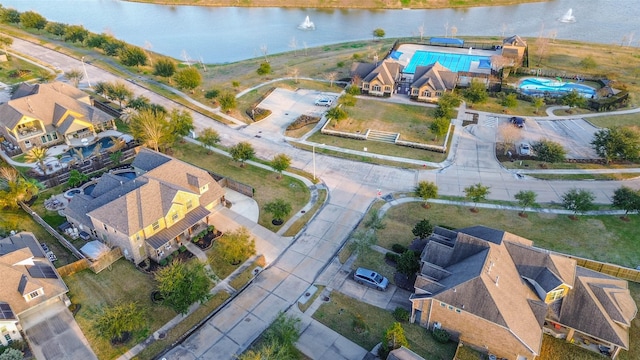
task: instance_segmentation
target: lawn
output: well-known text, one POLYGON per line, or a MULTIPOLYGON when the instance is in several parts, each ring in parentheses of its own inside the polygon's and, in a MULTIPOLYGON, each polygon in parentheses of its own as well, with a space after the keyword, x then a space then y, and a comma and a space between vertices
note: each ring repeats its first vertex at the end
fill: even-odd
MULTIPOLYGON (((368 304, 360 302, 336 292, 332 292, 329 301, 321 305, 319 309, 313 314, 313 318, 349 339, 367 350, 371 350, 375 345, 381 341, 385 331, 396 321, 390 312, 368 304), (364 322, 366 330, 359 332, 354 329, 354 321, 358 316, 364 322)), ((402 323, 405 335, 409 343, 409 348, 427 360, 435 359, 439 360, 452 359, 456 349, 456 344, 452 342, 441 344, 435 341, 425 329, 416 324, 402 323)))
MULTIPOLYGON (((0 82, 11 85, 38 78, 43 74, 47 73, 48 71, 31 63, 10 55, 7 62, 0 63, 0 82)), ((2 52, 3 56, 4 52, 2 52)))
POLYGON ((636 114, 628 114, 624 115, 608 115, 593 117, 586 118, 586 120, 595 126, 603 128, 608 128, 616 126, 640 126, 640 115, 636 114))
POLYGON ((70 290, 69 297, 74 304, 79 304, 81 307, 75 318, 99 359, 112 359, 117 357, 159 328, 177 314, 171 309, 161 305, 154 305, 151 301, 150 294, 157 287, 152 276, 137 270, 133 264, 123 259, 113 264, 110 270, 105 270, 96 275, 88 269, 64 278, 70 290), (116 347, 112 346, 109 340, 101 337, 96 331, 94 321, 101 308, 128 301, 134 301, 148 310, 148 332, 141 333, 123 346, 116 347))
POLYGON ((332 130, 364 134, 367 129, 401 134, 400 139, 402 140, 437 145, 443 144, 443 137, 436 140, 429 128, 434 119, 433 114, 436 108, 416 105, 399 104, 370 99, 365 99, 359 98, 355 107, 344 107, 349 117, 336 123, 332 122, 328 128, 332 130))
POLYGON ((390 249, 393 243, 408 245, 414 237, 411 231, 417 222, 426 218, 434 225, 442 225, 454 228, 482 225, 510 232, 534 241, 535 246, 572 255, 634 268, 638 265, 640 257, 640 249, 637 245, 640 240, 640 235, 637 231, 640 221, 639 215, 631 215, 629 222, 622 221, 618 216, 580 216, 577 221, 570 220, 566 215, 535 213, 529 213, 527 219, 517 215, 517 211, 511 211, 482 209, 477 213, 470 212, 469 207, 432 204, 429 210, 422 208, 421 203, 417 202, 392 207, 384 216, 386 228, 377 231, 378 245, 390 249))
MULTIPOLYGON (((194 144, 184 143, 173 146, 174 156, 186 162, 251 186, 255 189, 254 198, 261 209, 266 204, 278 198, 284 199, 292 205, 292 211, 290 216, 284 219, 285 222, 307 204, 310 198, 310 193, 307 187, 300 181, 294 178, 284 176, 280 179, 276 179, 277 173, 250 165, 241 166, 235 161, 228 157, 215 153, 208 154, 207 150, 194 144)), ((280 228, 271 224, 272 216, 261 210, 258 223, 274 232, 280 228)))

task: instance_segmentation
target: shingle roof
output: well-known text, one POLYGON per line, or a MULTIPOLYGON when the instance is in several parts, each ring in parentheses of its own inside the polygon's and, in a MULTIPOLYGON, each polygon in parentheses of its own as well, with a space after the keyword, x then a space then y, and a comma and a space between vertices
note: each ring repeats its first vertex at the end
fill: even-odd
POLYGON ((155 249, 158 250, 168 242, 182 233, 199 221, 200 221, 212 213, 203 207, 197 207, 185 215, 185 217, 170 227, 164 229, 145 240, 150 245, 155 249))
POLYGON ((457 74, 451 71, 437 62, 427 66, 418 66, 415 71, 414 76, 414 80, 410 87, 415 88, 420 88, 426 85, 433 91, 442 91, 451 90, 455 88, 457 78, 457 74))
POLYGON ((361 79, 363 79, 369 74, 376 68, 376 64, 372 63, 371 63, 354 62, 351 67, 350 70, 350 75, 352 78, 356 76, 360 78, 361 79))
POLYGON ((362 79, 366 82, 371 82, 375 79, 379 80, 382 84, 390 85, 394 84, 397 77, 402 70, 403 66, 395 62, 396 61, 385 60, 371 72, 362 79))
POLYGON ((514 35, 503 39, 503 44, 507 45, 518 46, 526 47, 527 46, 526 41, 524 41, 521 37, 517 35, 514 35))

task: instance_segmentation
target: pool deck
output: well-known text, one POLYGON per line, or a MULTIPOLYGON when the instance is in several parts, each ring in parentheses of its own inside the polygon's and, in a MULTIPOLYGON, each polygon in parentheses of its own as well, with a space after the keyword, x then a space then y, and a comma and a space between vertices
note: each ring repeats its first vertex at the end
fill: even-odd
MULTIPOLYGON (((403 44, 398 47, 397 51, 401 52, 402 54, 396 61, 405 67, 407 67, 416 51, 424 51, 444 53, 464 55, 469 55, 469 48, 444 47, 414 44, 403 44)), ((472 47, 471 55, 478 56, 484 56, 489 57, 497 55, 501 55, 501 50, 491 50, 473 49, 472 47)), ((474 68, 469 70, 474 71, 474 68)))

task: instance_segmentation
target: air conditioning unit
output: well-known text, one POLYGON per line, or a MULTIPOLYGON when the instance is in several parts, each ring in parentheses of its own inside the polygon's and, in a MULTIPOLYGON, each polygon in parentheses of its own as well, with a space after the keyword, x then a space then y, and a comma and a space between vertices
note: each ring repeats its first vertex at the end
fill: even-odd
POLYGON ((441 327, 441 323, 437 322, 436 321, 433 325, 433 330, 440 329, 441 327))
POLYGON ((166 246, 165 244, 165 249, 168 250, 169 250, 173 247, 172 246, 171 244, 167 244, 166 246))
POLYGON ((164 251, 162 251, 158 253, 159 258, 160 257, 164 256, 164 251))

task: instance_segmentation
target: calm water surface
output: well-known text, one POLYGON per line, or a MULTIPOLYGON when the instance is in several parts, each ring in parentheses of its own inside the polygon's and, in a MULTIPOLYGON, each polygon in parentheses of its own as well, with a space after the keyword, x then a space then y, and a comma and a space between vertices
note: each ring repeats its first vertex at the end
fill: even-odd
POLYGON ((20 11, 34 10, 52 21, 82 25, 95 33, 108 32, 129 43, 149 48, 157 52, 180 59, 188 58, 211 63, 232 62, 260 56, 262 48, 266 48, 269 54, 347 41, 370 39, 374 28, 384 28, 387 37, 417 36, 422 25, 426 37, 450 35, 453 27, 459 35, 506 35, 537 36, 541 33, 556 32, 558 38, 607 43, 620 43, 623 38, 633 38, 632 45, 638 47, 640 38, 640 2, 636 0, 553 0, 548 2, 495 7, 485 7, 455 10, 344 10, 265 8, 214 8, 187 6, 169 6, 127 2, 115 0, 0 0, 3 7, 13 7, 20 11), (316 27, 316 31, 303 31, 296 28, 308 15, 316 27), (576 23, 563 23, 557 20, 572 8, 576 23))

